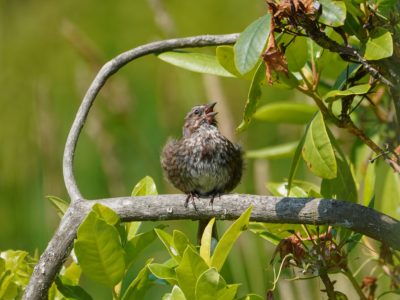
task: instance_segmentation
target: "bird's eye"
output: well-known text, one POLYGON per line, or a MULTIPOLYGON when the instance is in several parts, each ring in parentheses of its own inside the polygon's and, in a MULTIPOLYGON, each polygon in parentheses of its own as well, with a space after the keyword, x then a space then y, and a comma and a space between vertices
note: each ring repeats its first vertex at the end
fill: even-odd
POLYGON ((200 110, 199 109, 195 109, 194 112, 195 115, 199 115, 200 114, 200 110))

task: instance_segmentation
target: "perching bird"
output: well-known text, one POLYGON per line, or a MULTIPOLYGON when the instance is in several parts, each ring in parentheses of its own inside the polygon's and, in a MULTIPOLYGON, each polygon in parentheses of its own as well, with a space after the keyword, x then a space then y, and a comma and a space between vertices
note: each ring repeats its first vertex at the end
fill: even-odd
MULTIPOLYGON (((161 156, 161 164, 167 178, 173 185, 187 195, 185 207, 191 199, 195 207, 195 198, 204 197, 210 197, 210 204, 212 204, 215 197, 233 190, 239 183, 242 175, 243 165, 242 151, 239 145, 234 144, 219 132, 215 117, 217 113, 213 110, 216 103, 206 105, 196 106, 192 108, 185 118, 185 122, 183 128, 183 137, 179 140, 170 139, 164 147, 161 156)), ((198 236, 199 241, 203 231, 209 220, 200 221, 198 236)))

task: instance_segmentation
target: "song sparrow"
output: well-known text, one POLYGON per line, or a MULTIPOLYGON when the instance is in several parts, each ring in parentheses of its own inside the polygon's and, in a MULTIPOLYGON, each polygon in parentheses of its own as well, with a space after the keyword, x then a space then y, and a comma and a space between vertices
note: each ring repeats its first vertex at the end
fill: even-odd
POLYGON ((185 202, 186 207, 190 198, 195 207, 194 198, 211 196, 210 204, 213 204, 214 197, 232 191, 239 183, 242 175, 243 165, 242 151, 239 145, 234 144, 219 132, 215 117, 217 113, 213 110, 216 103, 206 105, 196 106, 192 108, 185 118, 185 122, 183 128, 183 137, 179 140, 170 139, 165 145, 161 155, 161 164, 165 174, 169 181, 177 188, 188 195, 185 202))

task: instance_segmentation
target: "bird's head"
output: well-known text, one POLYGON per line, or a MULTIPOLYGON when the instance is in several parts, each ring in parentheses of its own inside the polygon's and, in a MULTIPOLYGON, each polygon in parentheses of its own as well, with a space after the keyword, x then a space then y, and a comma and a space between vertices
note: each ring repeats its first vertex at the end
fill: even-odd
POLYGON ((202 126, 207 125, 211 125, 217 127, 217 122, 215 118, 217 112, 214 112, 214 106, 216 105, 216 101, 214 103, 203 105, 193 107, 190 112, 186 115, 185 119, 185 123, 183 129, 183 135, 186 137, 190 136, 195 131, 202 126))

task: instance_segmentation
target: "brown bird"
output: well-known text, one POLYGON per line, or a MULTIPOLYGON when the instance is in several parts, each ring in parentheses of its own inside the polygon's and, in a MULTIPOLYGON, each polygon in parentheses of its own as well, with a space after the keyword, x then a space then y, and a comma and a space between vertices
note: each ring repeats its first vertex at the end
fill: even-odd
MULTIPOLYGON (((242 151, 240 145, 234 144, 219 132, 215 117, 217 113, 213 110, 216 102, 211 104, 196 106, 192 108, 185 118, 185 122, 183 128, 183 136, 180 140, 170 139, 164 147, 161 156, 161 164, 165 174, 169 181, 177 188, 187 195, 185 203, 186 208, 190 199, 196 209, 194 198, 205 197, 210 197, 210 204, 212 205, 215 197, 233 190, 239 183, 242 175, 243 165, 242 151)), ((198 240, 200 239, 203 231, 209 220, 201 220, 198 233, 198 240)))

